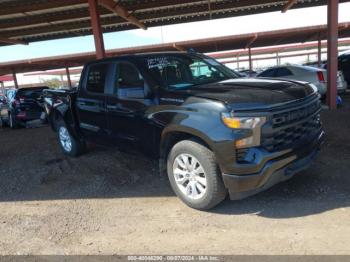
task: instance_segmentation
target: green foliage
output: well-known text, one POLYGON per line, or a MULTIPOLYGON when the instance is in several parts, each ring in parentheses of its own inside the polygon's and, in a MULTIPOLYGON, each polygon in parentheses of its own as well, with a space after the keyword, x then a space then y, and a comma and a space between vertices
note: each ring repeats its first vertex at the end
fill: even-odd
POLYGON ((43 84, 51 88, 58 88, 62 85, 61 81, 57 78, 51 78, 53 79, 45 80, 44 79, 43 84))

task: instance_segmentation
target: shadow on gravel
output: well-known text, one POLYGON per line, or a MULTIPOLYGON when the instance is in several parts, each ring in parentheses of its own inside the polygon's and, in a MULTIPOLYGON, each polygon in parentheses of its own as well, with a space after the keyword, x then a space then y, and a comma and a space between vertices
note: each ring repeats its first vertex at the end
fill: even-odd
MULTIPOLYGON (((57 143, 55 135, 48 127, 14 130, 0 129, 0 202, 69 199, 108 198, 154 197, 174 196, 166 177, 159 177, 157 162, 139 153, 128 150, 120 150, 91 147, 88 153, 78 158, 70 158, 63 155, 57 143)), ((350 206, 350 140, 349 136, 350 122, 342 120, 349 117, 350 109, 346 107, 337 111, 323 111, 323 119, 328 136, 321 155, 310 169, 299 174, 290 180, 275 186, 267 191, 241 201, 232 201, 228 200, 209 212, 226 215, 256 214, 260 216, 271 218, 283 218, 307 216, 331 210, 350 206)))
POLYGON ((279 184, 267 191, 243 200, 237 201, 231 201, 227 200, 221 205, 212 210, 211 212, 224 215, 256 214, 263 217, 276 218, 287 218, 307 216, 324 212, 329 211, 334 209, 350 207, 349 179, 343 181, 346 184, 342 184, 342 179, 336 181, 333 179, 320 179, 319 174, 315 174, 312 167, 310 170, 303 173, 298 174, 289 181, 279 184))

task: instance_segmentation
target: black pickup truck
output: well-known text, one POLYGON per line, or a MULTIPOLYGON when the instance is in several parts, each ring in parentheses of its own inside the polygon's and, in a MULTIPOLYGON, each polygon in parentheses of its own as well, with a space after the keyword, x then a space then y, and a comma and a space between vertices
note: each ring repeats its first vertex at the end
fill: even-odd
POLYGON ((46 110, 53 130, 57 132, 59 141, 64 153, 73 156, 81 154, 85 149, 86 142, 114 145, 124 143, 145 149, 159 159, 161 173, 167 174, 174 192, 190 207, 203 210, 212 208, 223 200, 228 192, 231 199, 240 199, 264 190, 277 183, 290 178, 296 173, 309 166, 317 154, 324 136, 320 120, 320 100, 315 87, 306 83, 269 79, 239 78, 239 75, 213 59, 201 54, 180 52, 158 53, 128 55, 91 62, 84 66, 79 86, 76 90, 57 91, 49 90, 45 91, 46 110))

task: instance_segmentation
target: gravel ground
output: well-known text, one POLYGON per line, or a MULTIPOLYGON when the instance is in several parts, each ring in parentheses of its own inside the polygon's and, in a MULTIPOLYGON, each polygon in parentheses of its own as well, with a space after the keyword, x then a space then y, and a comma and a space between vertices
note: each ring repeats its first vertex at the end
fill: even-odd
POLYGON ((328 136, 320 156, 310 169, 299 174, 289 181, 280 184, 265 192, 241 201, 226 201, 210 212, 201 212, 188 208, 174 196, 166 179, 158 175, 156 162, 138 153, 90 146, 88 153, 76 159, 65 157, 61 152, 54 133, 47 127, 12 130, 5 128, 0 129, 0 254, 177 254, 350 254, 350 136, 349 105, 337 111, 324 111, 322 116, 328 136))

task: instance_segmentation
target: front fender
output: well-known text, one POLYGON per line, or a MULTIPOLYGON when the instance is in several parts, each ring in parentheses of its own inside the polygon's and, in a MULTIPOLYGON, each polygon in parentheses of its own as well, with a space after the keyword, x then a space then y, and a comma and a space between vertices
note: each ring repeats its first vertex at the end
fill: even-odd
POLYGON ((178 133, 187 135, 191 137, 198 138, 206 143, 206 144, 214 153, 218 164, 222 172, 225 172, 225 166, 228 166, 228 163, 233 163, 235 159, 235 155, 234 144, 235 136, 232 130, 226 127, 222 122, 221 117, 221 113, 227 109, 222 104, 210 101, 210 109, 207 104, 205 105, 198 103, 185 106, 187 107, 181 106, 165 112, 159 112, 153 117, 160 119, 171 119, 168 124, 164 125, 165 126, 161 133, 160 149, 161 151, 166 148, 167 138, 173 133, 178 133))

